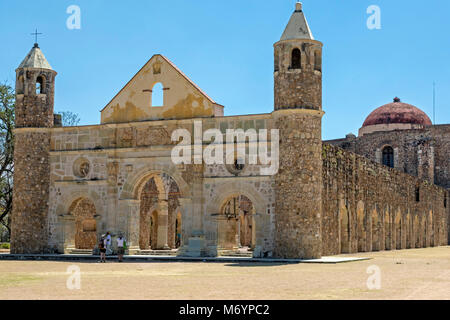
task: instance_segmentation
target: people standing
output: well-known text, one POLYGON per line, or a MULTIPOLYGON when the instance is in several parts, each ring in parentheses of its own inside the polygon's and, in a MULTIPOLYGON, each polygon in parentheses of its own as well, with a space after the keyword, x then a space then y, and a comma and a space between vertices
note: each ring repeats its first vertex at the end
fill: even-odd
POLYGON ((99 246, 100 256, 100 263, 106 263, 106 252, 105 239, 102 237, 98 245, 99 246))
POLYGON ((106 251, 108 255, 111 255, 112 253, 111 246, 112 242, 112 238, 110 232, 108 232, 107 231, 105 240, 106 242, 106 251))
POLYGON ((117 238, 118 256, 119 262, 123 262, 123 256, 125 252, 126 244, 126 242, 122 235, 118 235, 120 236, 117 238))

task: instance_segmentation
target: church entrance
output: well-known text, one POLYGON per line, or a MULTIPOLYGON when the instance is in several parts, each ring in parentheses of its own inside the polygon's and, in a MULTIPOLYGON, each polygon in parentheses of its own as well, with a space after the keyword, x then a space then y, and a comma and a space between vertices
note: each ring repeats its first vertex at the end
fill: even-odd
POLYGON ((181 212, 178 216, 180 206, 179 199, 181 194, 177 184, 174 179, 167 175, 163 174, 155 174, 150 176, 142 182, 142 186, 139 197, 140 201, 140 221, 139 246, 141 250, 168 250, 178 248, 177 243, 177 235, 181 236, 181 212))
POLYGON ((227 199, 222 206, 218 219, 218 247, 219 251, 250 251, 254 249, 255 245, 255 209, 251 200, 247 197, 243 195, 236 195, 227 199))
POLYGON ((91 200, 86 198, 81 198, 74 201, 70 207, 69 212, 75 219, 75 249, 87 249, 92 250, 96 246, 97 240, 97 227, 95 218, 96 212, 95 206, 91 200))

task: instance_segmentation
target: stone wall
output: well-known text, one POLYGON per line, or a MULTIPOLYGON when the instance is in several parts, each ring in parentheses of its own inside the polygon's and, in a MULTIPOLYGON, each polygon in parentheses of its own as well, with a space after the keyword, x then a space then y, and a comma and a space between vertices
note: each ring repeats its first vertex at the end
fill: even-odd
POLYGON ((446 190, 430 183, 425 180, 421 180, 397 170, 380 165, 362 156, 347 152, 340 148, 332 145, 324 144, 323 149, 323 208, 322 227, 323 255, 333 255, 341 253, 348 253, 435 246, 448 244, 448 219, 449 209, 444 206, 446 190))
POLYGON ((11 252, 16 254, 25 253, 35 253, 48 252, 48 232, 47 228, 48 206, 48 200, 50 181, 49 146, 50 138, 49 133, 43 132, 25 132, 16 130, 15 137, 14 166, 15 164, 13 199, 13 211, 11 223, 11 252))
POLYGON ((362 155, 375 162, 381 163, 382 159, 382 149, 386 146, 390 146, 394 149, 395 163, 395 168, 411 175, 420 177, 445 188, 450 189, 450 125, 436 125, 425 129, 403 130, 370 133, 358 138, 350 135, 345 139, 327 141, 327 143, 335 145, 352 152, 362 155))
POLYGON ((275 220, 276 224, 276 232, 274 256, 282 258, 318 258, 322 257, 320 224, 321 219, 322 193, 321 172, 322 168, 321 155, 321 121, 322 113, 318 111, 296 109, 298 110, 283 110, 275 112, 276 125, 280 130, 280 166, 278 174, 275 176, 276 212, 275 220))

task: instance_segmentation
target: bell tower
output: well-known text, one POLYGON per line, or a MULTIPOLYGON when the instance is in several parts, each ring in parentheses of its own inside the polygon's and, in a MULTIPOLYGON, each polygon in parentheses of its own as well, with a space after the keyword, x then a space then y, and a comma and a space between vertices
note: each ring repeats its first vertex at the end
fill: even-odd
POLYGON ((280 40, 274 44, 274 48, 275 64, 274 68, 275 98, 275 110, 286 109, 294 109, 298 108, 305 109, 322 110, 322 43, 315 40, 310 29, 303 11, 302 3, 296 3, 296 8, 280 40))
POLYGON ((280 135, 280 162, 279 173, 275 176, 276 190, 276 201, 275 220, 276 228, 274 256, 281 258, 296 258, 307 259, 320 258, 322 254, 321 223, 322 199, 322 151, 321 120, 323 115, 322 108, 322 43, 314 39, 304 14, 302 4, 298 2, 280 41, 274 44, 274 95, 275 99, 273 116, 280 135))
POLYGON ((49 161, 51 133, 49 129, 54 126, 54 86, 57 73, 53 70, 36 42, 34 46, 16 70, 16 102, 15 117, 16 121, 14 161, 15 165, 14 178, 13 208, 11 224, 11 253, 16 254, 39 253, 49 253, 48 242, 48 207, 50 180, 50 165, 49 161))

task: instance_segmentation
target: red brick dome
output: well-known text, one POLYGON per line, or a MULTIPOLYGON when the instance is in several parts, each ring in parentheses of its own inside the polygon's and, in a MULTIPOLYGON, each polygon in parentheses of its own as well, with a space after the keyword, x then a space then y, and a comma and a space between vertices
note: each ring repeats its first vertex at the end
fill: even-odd
POLYGON ((419 125, 428 126, 432 125, 430 118, 423 111, 416 107, 412 105, 401 102, 399 98, 395 98, 393 103, 390 103, 382 106, 375 110, 368 116, 363 125, 363 127, 374 125, 385 124, 415 124, 419 125))

